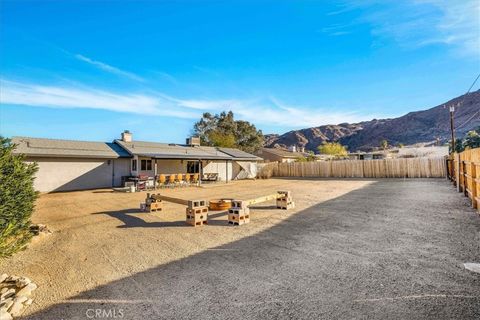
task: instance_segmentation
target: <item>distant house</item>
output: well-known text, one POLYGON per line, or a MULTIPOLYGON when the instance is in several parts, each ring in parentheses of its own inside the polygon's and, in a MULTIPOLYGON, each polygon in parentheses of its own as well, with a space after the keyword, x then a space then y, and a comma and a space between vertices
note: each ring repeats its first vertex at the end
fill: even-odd
POLYGON ((396 157, 394 153, 397 151, 393 152, 386 150, 384 151, 364 152, 349 153, 347 157, 351 160, 374 160, 387 159, 396 157))
POLYGON ((365 152, 349 153, 348 155, 349 159, 354 160, 375 160, 379 159, 402 158, 409 158, 420 157, 433 158, 447 156, 449 150, 448 146, 406 146, 406 147, 375 151, 371 152, 365 152))
POLYGON ((398 149, 398 157, 402 158, 411 157, 425 157, 430 158, 443 157, 449 155, 449 146, 420 146, 418 147, 414 146, 412 147, 405 147, 398 149))
POLYGON ((130 132, 122 132, 122 138, 111 142, 94 142, 23 137, 13 137, 12 141, 18 145, 14 153, 26 155, 26 161, 36 161, 40 167, 35 180, 36 189, 43 192, 76 190, 115 187, 121 186, 124 177, 145 176, 155 179, 161 174, 198 173, 201 177, 208 173, 213 173, 217 180, 226 182, 237 179, 252 178, 256 177, 256 162, 261 159, 251 154, 236 149, 207 147, 200 145, 198 140, 194 138, 187 139, 187 144, 171 144, 150 142, 134 141, 130 132))
POLYGON ((300 158, 306 157, 308 154, 301 152, 297 152, 296 147, 292 147, 288 150, 285 150, 277 148, 262 148, 254 154, 261 158, 266 162, 294 162, 300 158))

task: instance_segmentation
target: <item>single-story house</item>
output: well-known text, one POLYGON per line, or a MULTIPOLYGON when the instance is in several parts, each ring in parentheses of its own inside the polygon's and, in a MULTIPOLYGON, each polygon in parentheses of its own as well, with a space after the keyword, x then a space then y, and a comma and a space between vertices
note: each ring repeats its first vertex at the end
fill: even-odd
POLYGON ((370 152, 363 152, 349 153, 348 155, 349 159, 354 160, 369 160, 399 158, 415 158, 419 157, 428 158, 434 158, 447 156, 449 151, 449 146, 406 146, 401 148, 394 148, 386 150, 385 151, 381 150, 370 152))
POLYGON ((449 145, 445 146, 411 146, 413 147, 408 146, 398 149, 398 157, 402 158, 421 157, 433 158, 442 157, 448 156, 449 152, 449 145))
POLYGON ((295 148, 290 148, 290 150, 285 150, 277 148, 260 148, 255 154, 266 162, 294 162, 301 158, 308 156, 308 154, 301 152, 297 152, 295 148))
POLYGON ((178 174, 197 173, 201 176, 208 173, 213 173, 218 181, 227 182, 231 180, 250 178, 255 178, 257 169, 256 164, 261 159, 251 154, 236 149, 201 146, 198 138, 188 138, 186 144, 174 144, 134 141, 130 132, 124 131, 121 138, 110 142, 96 142, 20 137, 13 137, 12 140, 17 146, 15 153, 26 155, 26 161, 38 163, 39 168, 35 181, 35 188, 39 191, 45 192, 78 190, 116 187, 120 187, 125 177, 146 176, 156 180, 160 174, 178 174))

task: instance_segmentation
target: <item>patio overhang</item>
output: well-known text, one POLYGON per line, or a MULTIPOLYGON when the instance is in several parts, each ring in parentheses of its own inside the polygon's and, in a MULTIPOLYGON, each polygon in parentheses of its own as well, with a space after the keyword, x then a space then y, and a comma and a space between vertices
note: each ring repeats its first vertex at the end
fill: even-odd
POLYGON ((229 160, 227 161, 235 160, 234 158, 230 157, 211 155, 202 155, 180 154, 153 154, 145 153, 143 154, 135 154, 139 157, 148 157, 153 159, 162 160, 220 160, 224 161, 229 160))

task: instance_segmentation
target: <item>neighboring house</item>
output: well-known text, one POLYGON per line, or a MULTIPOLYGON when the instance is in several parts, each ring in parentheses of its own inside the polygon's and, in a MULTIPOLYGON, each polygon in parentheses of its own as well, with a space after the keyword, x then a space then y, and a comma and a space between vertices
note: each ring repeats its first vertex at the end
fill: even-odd
POLYGON ((391 152, 390 150, 386 150, 386 151, 363 152, 351 153, 348 154, 348 159, 353 160, 374 160, 387 159, 396 157, 395 154, 396 150, 395 152, 391 152))
POLYGON ((295 148, 291 148, 289 151, 276 148, 262 148, 255 153, 255 154, 261 158, 266 162, 294 162, 300 158, 307 157, 305 156, 309 155, 301 152, 297 152, 295 148))
POLYGON ((349 153, 348 155, 349 159, 354 160, 367 160, 378 159, 401 158, 409 158, 420 157, 433 158, 446 156, 448 155, 449 147, 447 146, 407 146, 405 147, 392 149, 369 152, 349 153))
POLYGON ((187 139, 188 144, 183 145, 133 141, 131 132, 123 132, 122 138, 111 143, 48 139, 21 137, 15 137, 11 140, 18 145, 14 153, 26 155, 26 161, 34 161, 38 163, 39 169, 35 181, 35 188, 43 192, 77 190, 114 187, 122 186, 122 177, 142 175, 152 177, 162 174, 195 173, 214 173, 218 176, 218 180, 227 182, 236 179, 254 178, 256 174, 256 163, 260 158, 237 149, 208 147, 200 146, 197 139, 187 139))
POLYGON ((409 157, 423 157, 432 158, 448 156, 449 152, 449 146, 423 146, 421 147, 405 147, 398 149, 398 157, 404 158, 409 157))

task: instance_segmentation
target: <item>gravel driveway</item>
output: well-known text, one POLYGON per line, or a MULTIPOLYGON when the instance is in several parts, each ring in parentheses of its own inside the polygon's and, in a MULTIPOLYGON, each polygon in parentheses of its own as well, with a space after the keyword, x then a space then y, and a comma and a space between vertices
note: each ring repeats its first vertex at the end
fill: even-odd
POLYGON ((214 214, 212 224, 202 228, 186 227, 181 220, 184 213, 174 204, 161 214, 137 214, 133 208, 144 195, 133 195, 86 192, 46 195, 40 202, 34 219, 42 221, 42 215, 57 232, 0 265, 26 275, 39 282, 39 296, 26 318, 31 319, 271 319, 480 319, 480 275, 464 269, 463 262, 480 262, 480 218, 469 206, 468 201, 447 182, 439 179, 398 180, 310 180, 274 179, 207 189, 189 189, 165 192, 184 196, 217 196, 227 193, 244 198, 278 189, 291 189, 299 208, 288 212, 272 209, 270 203, 252 208, 252 223, 239 227, 228 227, 222 214, 214 214), (51 213, 53 206, 62 213, 61 204, 66 199, 79 210, 65 215, 51 213), (82 202, 88 195, 91 199, 89 204, 82 202))

